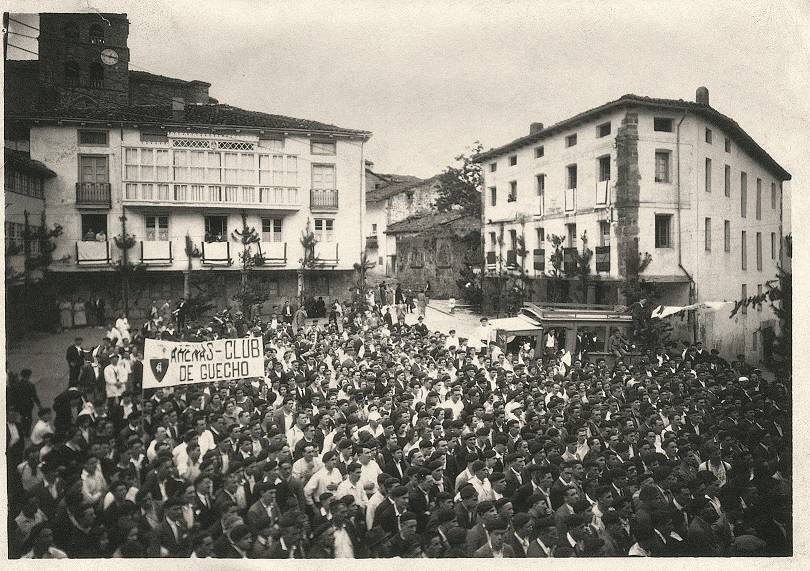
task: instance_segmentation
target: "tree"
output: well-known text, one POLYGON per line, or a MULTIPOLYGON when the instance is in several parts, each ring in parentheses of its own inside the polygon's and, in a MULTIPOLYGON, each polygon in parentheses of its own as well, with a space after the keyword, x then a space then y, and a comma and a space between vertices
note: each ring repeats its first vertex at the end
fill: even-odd
POLYGON ((593 251, 588 246, 587 230, 586 229, 580 237, 582 245, 581 251, 576 251, 576 272, 580 282, 580 287, 581 303, 588 303, 588 289, 590 281, 591 269, 590 265, 593 255, 593 251))
POLYGON ((241 215, 243 227, 231 233, 232 239, 241 243, 242 247, 239 257, 241 263, 240 274, 240 288, 233 298, 239 303, 243 313, 247 319, 252 320, 258 307, 268 300, 269 294, 249 277, 256 265, 263 265, 265 259, 260 251, 253 253, 252 246, 260 243, 261 237, 254 227, 248 225, 246 213, 242 211, 241 215))
MULTIPOLYGON (((765 303, 770 303, 772 310, 779 321, 779 334, 773 339, 771 369, 782 379, 789 380, 792 375, 792 269, 780 263, 777 267, 776 279, 766 282, 766 290, 761 294, 736 301, 729 317, 733 318, 743 307, 758 307, 765 303)), ((786 256, 792 260, 792 235, 788 234, 784 239, 784 251, 786 256)))
POLYGON ((475 141, 471 147, 467 148, 466 152, 454 157, 455 161, 461 165, 448 165, 439 176, 440 187, 438 191, 438 196, 435 202, 435 207, 441 212, 459 209, 470 215, 481 217, 481 191, 483 179, 481 165, 473 162, 473 157, 483 151, 483 146, 479 141, 475 141))
POLYGON ((562 244, 564 243, 564 237, 554 234, 548 236, 547 240, 551 246, 552 250, 549 260, 552 267, 546 272, 549 279, 547 290, 547 298, 550 303, 563 303, 567 301, 568 297, 568 287, 563 269, 563 263, 564 261, 562 244))
POLYGON ((628 258, 626 262, 626 275, 620 288, 633 318, 633 330, 629 340, 636 349, 643 352, 654 350, 660 347, 667 349, 672 348, 676 343, 671 337, 673 326, 664 320, 652 318, 652 312, 657 305, 652 302, 660 296, 660 289, 658 285, 643 278, 641 274, 647 269, 652 261, 652 257, 647 251, 628 258))
POLYGON ((368 253, 364 251, 361 256, 360 261, 353 264, 353 268, 355 272, 355 283, 352 290, 357 293, 356 297, 352 295, 355 307, 352 309, 356 312, 363 312, 368 309, 367 300, 367 282, 366 277, 367 271, 375 267, 376 263, 369 260, 368 253))
MULTIPOLYGON (((21 295, 23 307, 19 314, 26 318, 17 321, 25 330, 32 326, 49 330, 56 325, 57 313, 53 310, 56 304, 56 281, 49 269, 54 260, 53 253, 56 249, 54 239, 59 237, 63 232, 62 226, 58 224, 48 227, 45 211, 41 213, 39 226, 31 228, 28 211, 24 211, 23 248, 23 271, 15 272, 7 258, 6 263, 6 277, 7 285, 18 280, 23 279, 21 295), (33 248, 33 244, 37 244, 37 248, 33 248), (36 276, 37 271, 40 275, 36 276)), ((9 248, 7 256, 18 254, 20 252, 9 248)), ((65 261, 71 257, 67 255, 58 261, 65 261)))
POLYGON ((318 238, 312 230, 309 219, 307 219, 307 224, 300 237, 300 241, 303 251, 303 256, 299 260, 300 265, 297 271, 297 294, 299 307, 303 307, 305 294, 305 274, 316 267, 320 261, 318 256, 316 255, 315 248, 318 242, 318 238))

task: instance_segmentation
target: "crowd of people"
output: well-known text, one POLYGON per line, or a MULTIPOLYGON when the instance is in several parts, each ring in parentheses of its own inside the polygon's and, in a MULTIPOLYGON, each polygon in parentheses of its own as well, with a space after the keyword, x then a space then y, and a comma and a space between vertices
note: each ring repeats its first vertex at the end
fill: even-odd
POLYGON ((198 558, 562 558, 566 557, 791 555, 792 551, 790 393, 786 380, 770 379, 741 359, 730 363, 694 344, 682 351, 651 350, 635 362, 566 354, 555 348, 536 355, 528 344, 511 351, 492 343, 486 318, 470 339, 429 329, 422 316, 408 326, 401 296, 392 296, 385 306, 331 311, 328 322, 299 319, 288 308, 268 320, 249 320, 237 312, 222 310, 207 324, 178 323, 179 311, 158 307, 139 330, 117 322, 98 346, 86 347, 80 337, 66 352, 70 385, 46 408, 39 400, 28 369, 8 374, 7 435, 10 555, 25 558, 165 557, 198 558), (192 341, 249 336, 263 338, 267 371, 265 377, 142 391, 144 338, 192 341))

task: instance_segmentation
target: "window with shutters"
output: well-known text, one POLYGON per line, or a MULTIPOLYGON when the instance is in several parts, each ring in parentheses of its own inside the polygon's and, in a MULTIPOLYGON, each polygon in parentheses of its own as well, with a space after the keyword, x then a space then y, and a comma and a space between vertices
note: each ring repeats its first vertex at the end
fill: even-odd
POLYGON ((740 211, 742 219, 747 217, 747 175, 745 172, 741 172, 740 183, 740 211))
POLYGON ((773 261, 776 257, 776 233, 772 232, 770 235, 770 242, 771 258, 773 261))
POLYGON ((776 191, 776 186, 775 182, 772 182, 771 185, 770 200, 771 206, 771 210, 776 209, 777 200, 775 199, 777 198, 776 191))
POLYGON ((705 132, 705 142, 708 144, 712 144, 712 130, 706 127, 705 132))
POLYGON ((491 206, 496 206, 497 202, 497 192, 496 187, 491 187, 489 188, 490 194, 490 200, 491 206))
POLYGON ((146 232, 146 241, 169 241, 169 217, 157 215, 157 216, 145 216, 146 232))
POLYGON ((711 193, 712 181, 712 162, 710 158, 705 158, 705 180, 704 184, 706 193, 711 193))
POLYGON ((567 247, 572 248, 577 248, 577 228, 576 224, 566 224, 567 234, 567 247))
POLYGON ((609 181, 611 178, 611 166, 610 155, 598 158, 598 180, 601 182, 609 181))
POLYGON ((80 178, 80 182, 85 183, 109 183, 108 160, 108 156, 90 155, 79 155, 80 178))
POLYGON ((730 221, 726 220, 724 222, 724 251, 728 253, 731 251, 731 232, 730 221))
POLYGON ((747 270, 747 231, 741 231, 741 268, 743 271, 747 270))
POLYGON ((724 194, 726 197, 730 197, 731 187, 731 167, 728 165, 724 165, 724 194))
POLYGON ((205 242, 225 242, 228 240, 227 221, 227 216, 204 216, 205 238, 205 242))
POLYGON ((314 219, 314 233, 319 243, 320 242, 324 242, 329 243, 334 242, 334 219, 314 219))
POLYGON ((663 183, 667 183, 671 182, 670 176, 671 166, 671 152, 667 150, 655 150, 655 182, 663 183))
POLYGON ((544 155, 544 146, 542 145, 535 148, 535 158, 542 158, 544 155))
POLYGON ((600 244, 602 247, 606 247, 610 246, 611 239, 610 238, 610 223, 604 220, 599 222, 600 228, 600 244))
MULTIPOLYGON (((741 300, 745 300, 748 298, 747 291, 747 284, 742 284, 741 287, 741 300)), ((741 308, 741 311, 742 315, 747 315, 747 304, 744 303, 741 308)))
POLYGON ((704 247, 705 251, 711 251, 711 218, 706 217, 704 221, 704 247))
POLYGON ((509 185, 510 187, 509 196, 508 194, 507 202, 517 202, 517 181, 510 181, 509 185))
POLYGON ((312 164, 312 188, 320 190, 331 190, 336 188, 335 165, 317 164, 312 164))
POLYGON ((761 220, 761 211, 762 189, 762 180, 759 178, 757 178, 756 188, 756 192, 755 213, 756 220, 761 220))
POLYGON ((666 214, 655 214, 655 248, 668 248, 672 247, 671 223, 672 219, 672 215, 666 214))
POLYGON ((757 271, 762 271, 762 236, 761 232, 757 232, 755 236, 756 260, 756 267, 757 271))
POLYGON ((282 242, 282 219, 278 218, 262 218, 262 242, 282 242))
POLYGON ((545 182, 546 178, 545 174, 536 175, 536 182, 538 201, 538 214, 543 216, 544 212, 545 188, 545 182))

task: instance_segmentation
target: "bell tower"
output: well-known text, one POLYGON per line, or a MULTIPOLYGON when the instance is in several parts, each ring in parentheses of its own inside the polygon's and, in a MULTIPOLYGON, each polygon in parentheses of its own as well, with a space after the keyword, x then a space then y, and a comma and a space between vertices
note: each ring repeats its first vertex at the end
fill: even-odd
POLYGON ((126 14, 72 13, 41 13, 40 18, 39 49, 39 77, 43 104, 62 107, 85 106, 96 106, 100 107, 124 105, 129 104, 129 75, 128 64, 130 55, 127 47, 129 24, 126 14))

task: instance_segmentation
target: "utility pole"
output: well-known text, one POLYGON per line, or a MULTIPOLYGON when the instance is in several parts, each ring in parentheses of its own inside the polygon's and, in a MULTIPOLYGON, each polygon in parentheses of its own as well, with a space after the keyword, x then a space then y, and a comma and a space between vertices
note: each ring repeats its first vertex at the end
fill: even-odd
POLYGON ((129 275, 128 252, 128 241, 126 227, 126 216, 124 212, 120 218, 122 225, 122 251, 123 251, 121 268, 122 276, 122 299, 125 316, 128 317, 129 301, 128 297, 129 293, 129 275))

